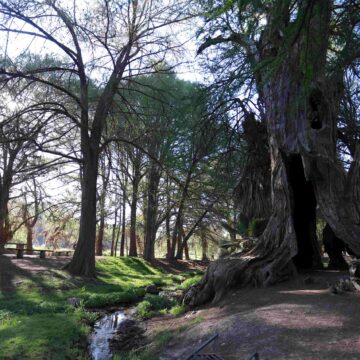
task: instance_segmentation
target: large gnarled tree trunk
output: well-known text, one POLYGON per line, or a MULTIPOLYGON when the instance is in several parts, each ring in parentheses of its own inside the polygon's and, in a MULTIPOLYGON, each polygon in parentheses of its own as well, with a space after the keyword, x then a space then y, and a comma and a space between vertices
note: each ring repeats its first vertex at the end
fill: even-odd
MULTIPOLYGON (((197 305, 210 300, 216 301, 220 299, 229 287, 250 285, 265 286, 285 279, 295 274, 295 266, 308 268, 321 265, 315 231, 315 209, 318 205, 323 216, 338 237, 342 239, 355 253, 360 254, 359 197, 360 154, 359 145, 350 170, 347 174, 339 163, 336 154, 336 123, 342 87, 342 71, 330 75, 325 73, 330 17, 330 1, 312 1, 305 14, 304 23, 307 27, 299 30, 290 47, 285 49, 280 36, 281 26, 289 26, 289 18, 284 19, 284 24, 271 23, 280 17, 269 18, 268 28, 264 31, 260 45, 261 53, 261 60, 268 60, 271 56, 278 55, 276 64, 272 64, 272 70, 259 74, 262 79, 261 89, 266 111, 266 119, 271 161, 272 212, 268 224, 257 245, 251 252, 240 258, 230 258, 218 260, 210 265, 204 277, 198 286, 190 289, 183 300, 190 305, 197 305), (286 57, 279 52, 286 51, 286 57)), ((306 0, 303 5, 308 6, 306 0)))

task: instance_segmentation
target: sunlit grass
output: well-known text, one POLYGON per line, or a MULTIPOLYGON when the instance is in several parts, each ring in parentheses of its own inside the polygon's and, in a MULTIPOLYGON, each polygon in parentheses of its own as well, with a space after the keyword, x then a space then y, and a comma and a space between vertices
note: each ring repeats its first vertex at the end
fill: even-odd
POLYGON ((14 291, 0 294, 0 359, 85 359, 83 349, 86 345, 86 337, 91 329, 88 323, 94 320, 94 315, 89 313, 83 308, 75 309, 67 303, 67 299, 71 297, 79 298, 84 307, 102 307, 112 305, 128 304, 138 300, 145 294, 145 287, 150 284, 174 285, 184 280, 184 276, 167 274, 152 267, 143 260, 134 258, 108 258, 97 260, 97 268, 98 276, 96 280, 86 281, 78 277, 73 277, 63 270, 52 270, 21 276, 14 291))

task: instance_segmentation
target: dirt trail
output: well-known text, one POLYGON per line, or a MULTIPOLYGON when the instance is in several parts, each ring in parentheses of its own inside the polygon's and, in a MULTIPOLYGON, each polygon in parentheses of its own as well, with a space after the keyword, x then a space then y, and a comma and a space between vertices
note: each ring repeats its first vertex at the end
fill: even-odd
POLYGON ((160 331, 179 331, 167 345, 162 354, 161 360, 181 360, 195 349, 205 340, 219 332, 219 337, 217 353, 223 356, 225 360, 246 360, 251 353, 258 352, 262 359, 275 360, 285 359, 314 360, 326 359, 343 360, 351 360, 360 359, 360 293, 346 293, 342 295, 333 295, 328 289, 328 284, 347 274, 340 272, 320 271, 312 274, 315 283, 306 285, 304 279, 309 275, 300 275, 294 280, 268 288, 239 290, 229 294, 219 305, 202 308, 178 318, 156 318, 148 322, 148 336, 160 331), (180 332, 184 325, 188 325, 187 330, 180 332))

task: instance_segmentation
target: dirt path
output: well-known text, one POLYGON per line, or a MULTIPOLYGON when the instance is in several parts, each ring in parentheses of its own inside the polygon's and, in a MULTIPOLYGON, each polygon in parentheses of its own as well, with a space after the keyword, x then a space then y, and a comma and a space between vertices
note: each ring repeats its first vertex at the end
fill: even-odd
POLYGON ((150 336, 160 331, 169 334, 169 330, 178 331, 179 336, 174 336, 164 349, 161 360, 181 360, 195 349, 205 340, 219 332, 218 352, 227 360, 238 360, 247 359, 251 353, 257 352, 261 355, 261 359, 276 360, 284 359, 315 360, 325 359, 344 360, 360 359, 360 293, 347 293, 343 295, 333 295, 328 289, 327 284, 345 275, 344 273, 319 271, 313 274, 316 283, 306 285, 304 281, 307 275, 300 276, 292 281, 269 288, 239 290, 232 293, 221 303, 213 307, 206 307, 178 318, 164 319, 159 318, 148 321, 148 332, 150 336), (187 326, 186 330, 180 330, 187 326))

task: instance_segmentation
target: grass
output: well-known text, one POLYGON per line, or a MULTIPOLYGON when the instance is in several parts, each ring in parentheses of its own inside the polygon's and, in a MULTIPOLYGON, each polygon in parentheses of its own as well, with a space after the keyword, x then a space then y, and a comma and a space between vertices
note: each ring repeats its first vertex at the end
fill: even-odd
MULTIPOLYGON (((111 305, 128 304, 138 300, 145 295, 145 286, 153 283, 164 285, 175 285, 184 280, 184 276, 167 274, 151 266, 143 260, 134 258, 105 258, 97 261, 98 279, 91 281, 85 281, 80 278, 73 277, 61 270, 53 270, 45 271, 35 275, 30 273, 22 274, 17 278, 18 285, 13 292, 0 292, 0 359, 50 359, 54 360, 69 359, 86 359, 84 349, 86 345, 86 339, 91 329, 89 325, 95 320, 97 315, 87 310, 89 308, 98 308, 111 305), (76 309, 67 303, 67 299, 72 297, 80 298, 82 306, 76 309)), ((147 296, 145 300, 150 303, 151 308, 158 310, 163 306, 158 298, 147 296)))
MULTIPOLYGON (((160 360, 160 354, 164 347, 168 345, 171 340, 178 337, 183 333, 187 331, 192 327, 204 321, 204 317, 199 316, 194 319, 190 320, 187 324, 183 325, 171 330, 162 330, 157 333, 154 337, 152 342, 146 350, 142 352, 133 352, 121 357, 122 360, 160 360)), ((112 360, 120 360, 120 358, 115 358, 112 360)))
POLYGON ((186 307, 184 305, 180 304, 179 306, 179 304, 174 306, 170 309, 169 313, 175 316, 178 316, 184 314, 186 310, 186 307))
POLYGON ((202 277, 202 275, 200 275, 196 274, 182 282, 178 287, 180 289, 186 289, 199 283, 202 277))
POLYGON ((144 320, 156 315, 167 312, 162 310, 167 310, 176 304, 174 302, 167 299, 167 298, 156 295, 146 294, 143 301, 138 304, 136 308, 136 313, 138 317, 144 320))

